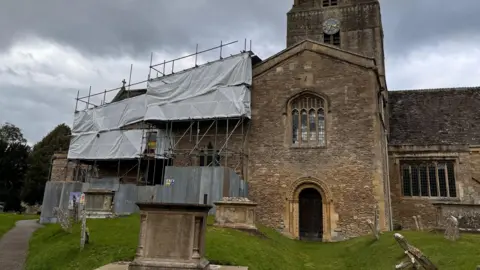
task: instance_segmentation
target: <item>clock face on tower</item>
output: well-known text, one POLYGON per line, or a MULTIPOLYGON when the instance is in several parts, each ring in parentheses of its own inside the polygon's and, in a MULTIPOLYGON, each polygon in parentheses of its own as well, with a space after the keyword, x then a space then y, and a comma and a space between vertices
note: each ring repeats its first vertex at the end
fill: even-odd
POLYGON ((323 23, 323 29, 324 33, 329 35, 333 35, 339 32, 340 30, 340 24, 339 20, 332 18, 328 19, 323 23))

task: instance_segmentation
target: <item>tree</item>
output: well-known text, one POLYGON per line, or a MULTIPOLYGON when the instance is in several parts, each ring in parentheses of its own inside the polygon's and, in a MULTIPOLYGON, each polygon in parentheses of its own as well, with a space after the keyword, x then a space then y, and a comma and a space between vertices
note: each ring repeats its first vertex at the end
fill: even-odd
POLYGON ((19 128, 11 124, 7 123, 0 127, 0 201, 5 203, 4 210, 7 211, 19 211, 21 208, 20 194, 24 181, 25 176, 28 166, 28 157, 30 149, 19 128))
POLYGON ((21 194, 21 197, 23 201, 30 205, 41 204, 43 200, 44 191, 46 182, 49 180, 49 174, 51 167, 52 156, 55 152, 68 150, 70 141, 71 130, 66 124, 60 124, 50 132, 39 142, 35 144, 29 158, 29 168, 27 172, 25 184, 21 194))
POLYGON ((24 138, 20 128, 19 128, 12 124, 7 122, 1 126, 0 127, 0 141, 4 141, 8 143, 21 143, 26 144, 27 141, 24 138))

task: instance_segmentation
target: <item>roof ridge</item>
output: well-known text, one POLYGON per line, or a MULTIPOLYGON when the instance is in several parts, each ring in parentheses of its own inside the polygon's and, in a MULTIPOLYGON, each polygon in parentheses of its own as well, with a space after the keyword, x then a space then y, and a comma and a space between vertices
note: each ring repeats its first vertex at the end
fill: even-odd
POLYGON ((447 88, 449 87, 441 88, 429 88, 413 89, 393 90, 389 90, 390 93, 397 92, 426 92, 445 91, 452 91, 452 90, 456 91, 475 90, 479 90, 480 92, 480 86, 466 86, 462 87, 453 87, 447 88))

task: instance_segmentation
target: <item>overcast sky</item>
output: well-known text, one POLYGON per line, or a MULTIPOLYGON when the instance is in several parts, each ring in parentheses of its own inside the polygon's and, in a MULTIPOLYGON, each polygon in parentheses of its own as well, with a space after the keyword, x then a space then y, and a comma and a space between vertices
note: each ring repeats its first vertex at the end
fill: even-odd
MULTIPOLYGON (((128 79, 131 63, 133 67, 132 82, 144 80, 147 76, 150 53, 154 51, 154 63, 195 52, 195 44, 199 43, 200 50, 217 45, 222 41, 241 40, 224 54, 238 53, 243 47, 244 38, 253 39, 253 51, 264 59, 285 48, 286 24, 286 15, 294 0, 106 0, 102 1, 92 0, 71 1, 59 0, 14 0, 2 2, 0 10, 0 123, 10 122, 20 127, 29 142, 34 143, 43 138, 52 128, 61 123, 71 124, 75 107, 75 97, 79 88, 82 95, 86 95, 91 84, 93 93, 120 86, 123 79, 128 79)), ((480 0, 381 0, 385 39, 388 90, 403 89, 469 86, 480 85, 480 0)), ((188 60, 176 64, 175 70, 190 66, 193 61, 188 60)), ((96 104, 100 103, 100 99, 92 99, 96 104)), ((207 56, 199 61, 212 59, 207 56)))

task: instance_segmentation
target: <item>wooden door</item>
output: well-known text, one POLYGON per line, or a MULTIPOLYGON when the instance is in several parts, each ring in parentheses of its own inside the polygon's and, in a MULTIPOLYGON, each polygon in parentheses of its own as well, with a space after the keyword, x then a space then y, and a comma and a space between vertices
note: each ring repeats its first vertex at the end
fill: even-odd
POLYGON ((322 199, 320 193, 316 189, 310 188, 301 191, 299 198, 299 230, 301 240, 321 241, 323 236, 323 232, 322 199))

